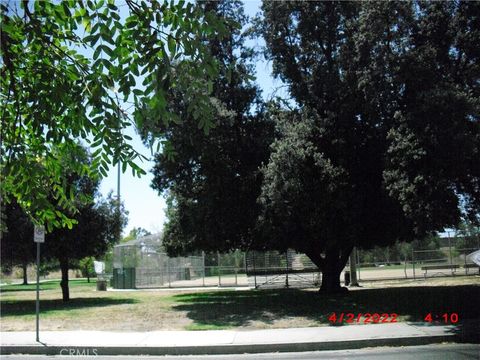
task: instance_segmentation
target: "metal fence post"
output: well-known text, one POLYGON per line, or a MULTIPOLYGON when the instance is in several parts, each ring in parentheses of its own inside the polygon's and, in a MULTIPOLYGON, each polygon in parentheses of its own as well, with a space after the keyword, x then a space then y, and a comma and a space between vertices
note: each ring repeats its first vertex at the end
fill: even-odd
POLYGON ((217 250, 217 263, 218 279, 218 287, 222 286, 221 285, 221 275, 220 258, 220 254, 217 250))
POLYGON ((453 265, 453 260, 451 244, 451 240, 450 233, 448 238, 449 248, 449 263, 451 267, 450 270, 452 275, 455 275, 453 265))
POLYGON ((412 265, 413 275, 413 279, 416 280, 415 267, 415 260, 413 246, 412 248, 412 265))
POLYGON ((248 249, 246 252, 245 251, 243 257, 244 257, 243 261, 244 259, 244 266, 245 274, 246 276, 248 271, 247 264, 247 259, 248 249))
POLYGON ((171 271, 170 268, 170 259, 171 258, 167 257, 167 270, 168 280, 168 284, 169 288, 171 287, 170 272, 171 271))
POLYGON ((255 289, 257 288, 256 271, 255 255, 255 251, 252 252, 253 256, 253 265, 254 279, 254 283, 255 289))
POLYGON ((202 282, 204 288, 205 286, 205 270, 206 272, 205 263, 205 253, 206 252, 202 251, 203 268, 203 273, 202 282))
POLYGON ((451 242, 451 238, 449 234, 448 238, 449 250, 449 264, 452 265, 452 255, 451 242))
POLYGON ((360 267, 361 269, 360 262, 360 251, 362 250, 358 249, 356 252, 356 254, 357 260, 356 258, 357 263, 358 267, 357 265, 358 279, 356 280, 361 281, 361 272, 360 267))
POLYGON ((289 277, 289 272, 288 255, 288 248, 285 254, 286 258, 286 281, 285 285, 287 289, 289 286, 289 280, 288 275, 289 277))

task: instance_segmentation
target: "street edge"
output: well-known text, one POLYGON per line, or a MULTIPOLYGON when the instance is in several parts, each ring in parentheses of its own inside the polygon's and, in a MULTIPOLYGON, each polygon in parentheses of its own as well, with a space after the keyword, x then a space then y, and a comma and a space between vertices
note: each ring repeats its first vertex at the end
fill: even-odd
POLYGON ((39 355, 67 355, 71 352, 76 354, 93 355, 219 355, 252 353, 297 352, 332 350, 356 349, 368 347, 391 346, 414 346, 448 342, 452 343, 457 342, 465 342, 455 335, 440 335, 436 336, 423 336, 356 340, 317 342, 266 344, 242 344, 187 346, 149 346, 145 347, 137 346, 132 347, 112 346, 95 347, 93 346, 68 346, 16 345, 2 345, 0 348, 0 355, 24 354, 39 355))

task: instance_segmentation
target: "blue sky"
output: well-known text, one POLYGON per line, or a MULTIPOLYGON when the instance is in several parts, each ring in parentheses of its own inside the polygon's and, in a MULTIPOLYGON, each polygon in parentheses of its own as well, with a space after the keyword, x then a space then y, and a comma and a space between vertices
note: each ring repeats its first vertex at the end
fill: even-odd
MULTIPOLYGON (((125 236, 134 227, 142 227, 153 233, 161 231, 165 220, 165 210, 166 206, 165 199, 149 186, 154 176, 150 173, 153 166, 153 160, 139 165, 148 173, 140 178, 132 176, 131 172, 128 168, 126 172, 121 174, 121 178, 120 194, 126 208, 129 212, 129 221, 127 226, 124 231, 125 236)), ((268 98, 274 91, 282 85, 280 80, 276 80, 271 77, 271 63, 267 62, 263 59, 259 59, 256 64, 256 70, 257 82, 263 91, 263 97, 268 98)), ((107 177, 103 179, 100 189, 102 194, 107 195, 109 191, 117 192, 117 168, 111 168, 107 177)), ((139 137, 135 132, 133 128, 129 128, 124 132, 133 138, 132 143, 135 149, 149 158, 153 157, 152 156, 150 149, 144 146, 139 137)), ((245 1, 245 10, 246 14, 252 17, 259 11, 260 1, 245 1)), ((251 46, 263 46, 264 43, 262 39, 252 40, 251 46)))

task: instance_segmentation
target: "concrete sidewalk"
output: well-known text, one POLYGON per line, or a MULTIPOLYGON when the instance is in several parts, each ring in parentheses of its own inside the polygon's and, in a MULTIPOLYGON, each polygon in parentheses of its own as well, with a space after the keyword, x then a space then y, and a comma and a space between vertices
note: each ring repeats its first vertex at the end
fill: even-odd
POLYGON ((46 331, 40 333, 41 343, 35 343, 35 332, 1 332, 1 354, 89 355, 170 355, 229 354, 296 351, 333 350, 380 346, 397 346, 420 345, 444 342, 456 342, 460 341, 478 343, 478 324, 463 324, 459 326, 439 326, 420 324, 395 323, 389 324, 355 325, 321 327, 315 328, 274 329, 249 331, 226 330, 206 331, 164 331, 142 332, 63 331, 46 331))

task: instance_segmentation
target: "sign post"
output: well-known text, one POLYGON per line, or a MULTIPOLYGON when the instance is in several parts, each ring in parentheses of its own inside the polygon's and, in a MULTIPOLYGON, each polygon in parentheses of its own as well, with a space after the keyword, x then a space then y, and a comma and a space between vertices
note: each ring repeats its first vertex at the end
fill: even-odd
POLYGON ((39 298, 39 284, 40 272, 39 268, 40 264, 40 243, 44 243, 45 237, 45 230, 43 226, 38 226, 34 225, 34 240, 37 244, 36 264, 37 272, 36 295, 36 341, 39 342, 39 309, 40 305, 39 298))

